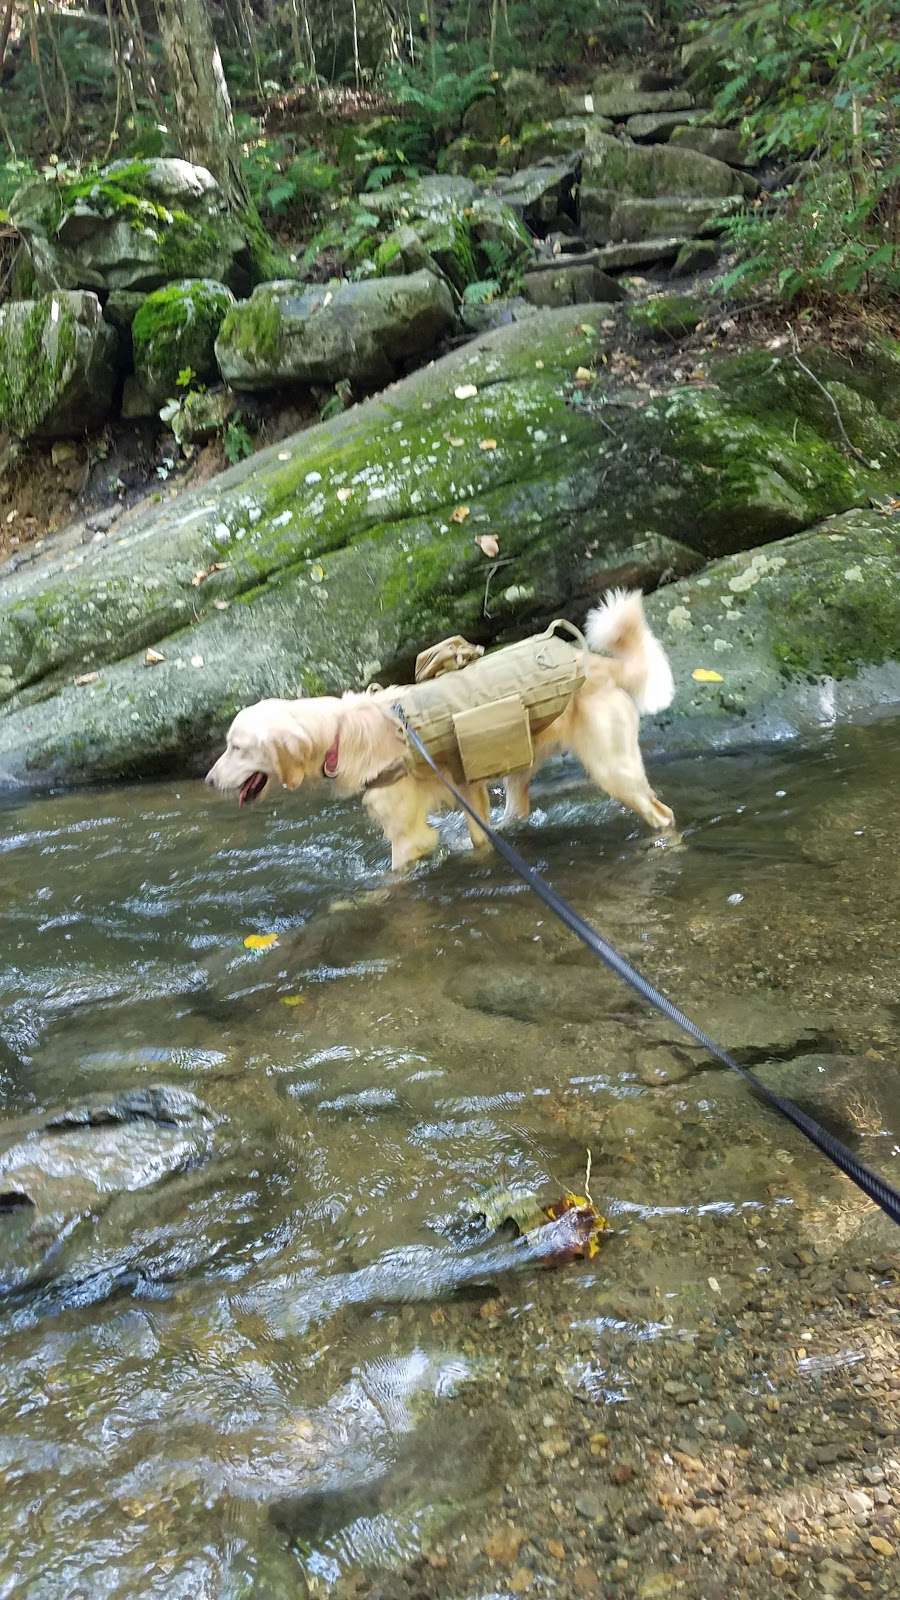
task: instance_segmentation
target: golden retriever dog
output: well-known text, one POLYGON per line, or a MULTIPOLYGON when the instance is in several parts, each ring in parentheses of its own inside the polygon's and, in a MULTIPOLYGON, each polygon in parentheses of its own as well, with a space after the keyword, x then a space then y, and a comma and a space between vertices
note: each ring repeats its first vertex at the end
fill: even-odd
MULTIPOLYGON (((391 709, 396 690, 291 700, 267 699, 239 712, 228 731, 226 750, 209 771, 206 781, 220 791, 237 793, 241 805, 257 800, 274 782, 291 791, 310 780, 325 779, 338 796, 361 795, 391 845, 393 871, 401 870, 434 851, 439 837, 428 816, 453 806, 452 797, 428 767, 410 765, 409 749, 391 709)), ((674 816, 649 787, 638 742, 639 715, 664 709, 673 699, 674 684, 667 656, 645 620, 641 592, 611 591, 587 617, 584 634, 590 651, 584 680, 561 715, 534 739, 535 766, 507 777, 504 822, 528 817, 529 786, 537 767, 553 753, 568 752, 576 757, 591 780, 613 798, 635 811, 654 831, 673 827, 674 816)), ((487 783, 457 785, 480 817, 489 817, 489 793, 487 783)), ((475 823, 467 817, 472 844, 478 849, 487 842, 475 823)))

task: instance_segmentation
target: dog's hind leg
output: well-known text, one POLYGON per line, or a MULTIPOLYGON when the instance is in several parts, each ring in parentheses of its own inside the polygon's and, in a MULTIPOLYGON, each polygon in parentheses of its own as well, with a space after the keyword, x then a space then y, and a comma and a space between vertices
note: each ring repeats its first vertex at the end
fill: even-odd
POLYGON ((584 767, 589 777, 610 796, 633 810, 655 831, 674 827, 674 814, 655 794, 648 782, 638 741, 639 714, 631 701, 624 693, 611 704, 608 699, 602 707, 581 706, 573 724, 570 747, 584 767))
MULTIPOLYGON (((490 798, 487 784, 475 783, 462 786, 462 792, 478 815, 486 821, 490 821, 490 798)), ((466 820, 473 849, 479 851, 491 848, 490 841, 473 820, 466 813, 466 820)))
POLYGON ((504 810, 501 820, 501 825, 516 821, 526 821, 530 813, 530 784, 534 774, 533 769, 507 776, 505 780, 506 797, 504 810))
POLYGON ((434 851, 439 839, 438 831, 427 821, 428 809, 434 798, 428 787, 408 778, 386 788, 371 790, 365 797, 365 806, 377 818, 391 846, 392 854, 391 866, 393 871, 401 871, 434 851))

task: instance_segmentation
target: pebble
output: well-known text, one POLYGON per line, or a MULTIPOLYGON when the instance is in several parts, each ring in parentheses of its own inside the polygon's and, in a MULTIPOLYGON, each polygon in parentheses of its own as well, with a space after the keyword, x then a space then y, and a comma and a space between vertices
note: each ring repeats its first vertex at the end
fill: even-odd
POLYGON ((591 1521, 597 1521, 605 1517, 606 1509, 598 1495, 587 1492, 583 1492, 576 1495, 574 1501, 574 1506, 579 1515, 591 1521))
POLYGON ((889 1540, 880 1535, 871 1535, 869 1538, 869 1544, 875 1553, 887 1557, 893 1557, 895 1554, 895 1549, 889 1540))

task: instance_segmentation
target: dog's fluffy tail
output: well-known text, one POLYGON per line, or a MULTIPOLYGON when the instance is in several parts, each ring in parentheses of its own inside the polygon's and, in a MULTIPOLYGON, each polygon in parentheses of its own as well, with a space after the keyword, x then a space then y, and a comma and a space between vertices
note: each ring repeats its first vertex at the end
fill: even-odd
POLYGON ((588 613, 585 626, 585 636, 591 651, 610 653, 621 663, 621 684, 632 696, 640 713, 653 713, 667 708, 674 696, 674 680, 666 653, 650 629, 645 617, 641 591, 609 590, 600 605, 588 613))

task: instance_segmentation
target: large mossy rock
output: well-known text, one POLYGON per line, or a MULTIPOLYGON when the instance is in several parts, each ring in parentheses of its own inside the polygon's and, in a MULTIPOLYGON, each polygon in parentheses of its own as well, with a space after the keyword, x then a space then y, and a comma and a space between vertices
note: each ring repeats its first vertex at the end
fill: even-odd
POLYGON ((616 237, 610 229, 617 204, 625 198, 671 201, 672 197, 716 199, 741 196, 745 191, 745 177, 726 164, 694 151, 665 144, 640 145, 625 143, 609 135, 597 134, 585 152, 582 175, 581 198, 582 225, 586 236, 594 242, 603 243, 616 237))
POLYGON ((9 213, 24 240, 40 286, 111 290, 150 290, 182 278, 212 278, 242 293, 249 285, 250 253, 246 237, 230 212, 218 183, 206 169, 178 159, 155 159, 115 162, 97 176, 68 184, 36 180, 17 192, 9 213))
MULTIPOLYGON (((847 360, 813 348, 803 353, 814 383, 787 354, 764 350, 711 368, 707 387, 677 386, 647 399, 601 376, 587 404, 575 372, 592 366, 601 375, 611 348, 611 306, 545 311, 477 339, 362 405, 240 464, 214 482, 120 524, 118 540, 49 556, 7 578, 0 597, 0 779, 46 782, 198 768, 238 707, 266 695, 327 692, 406 675, 421 646, 459 631, 479 641, 517 636, 556 613, 580 615, 587 601, 610 582, 652 583, 673 570, 704 596, 705 560, 786 539, 834 515, 893 492, 900 455, 900 356, 891 348, 861 346, 847 360), (848 435, 873 465, 866 467, 843 449, 829 395, 839 407, 848 435), (496 536, 505 565, 494 570, 476 541, 483 532, 496 536), (144 666, 148 645, 165 660, 144 666)), ((862 549, 830 540, 830 607, 863 601, 869 572, 862 549)), ((726 637, 713 610, 677 669, 718 665, 715 638, 726 637)), ((885 629, 855 657, 850 640, 841 671, 896 652, 885 629)), ((652 603, 667 615, 680 604, 681 585, 671 584, 652 603)), ((723 706, 720 724, 745 724, 747 712, 723 706)), ((778 664, 788 684, 800 667, 785 657, 778 664)), ((871 552, 881 565, 891 558, 887 542, 871 552)), ((824 605, 825 577, 820 571, 815 606, 824 605)), ((876 532, 887 540, 891 525, 877 517, 876 532)), ((789 602, 782 582, 779 611, 789 602)))
POLYGON ((148 295, 135 315, 131 328, 135 376, 149 397, 160 403, 179 394, 179 378, 189 369, 193 379, 205 384, 216 377, 215 341, 224 318, 234 303, 234 295, 223 285, 207 278, 177 282, 148 295))
POLYGON ((0 309, 0 429, 23 438, 35 437, 50 438, 82 433, 104 422, 109 415, 116 381, 117 333, 104 319, 96 295, 77 291, 52 293, 34 301, 11 302, 0 309))
POLYGON ((452 297, 445 283, 430 271, 423 270, 407 275, 310 288, 287 280, 259 286, 249 301, 234 306, 223 321, 215 349, 219 367, 227 383, 239 390, 257 390, 286 385, 332 385, 342 379, 366 389, 390 381, 407 361, 431 352, 456 323, 452 297))
POLYGON ((780 739, 885 702, 900 703, 900 517, 863 507, 826 520, 792 538, 725 558, 653 596, 648 605, 653 625, 669 651, 679 692, 672 706, 656 720, 655 742, 683 749, 780 739), (693 678, 697 670, 717 677, 693 678))

